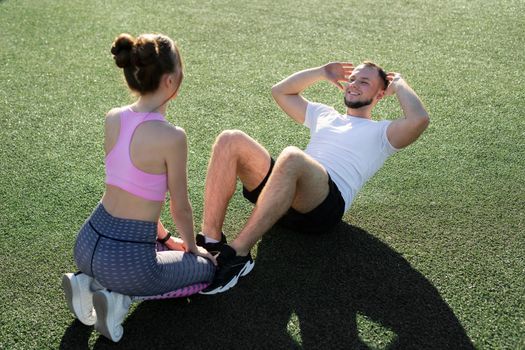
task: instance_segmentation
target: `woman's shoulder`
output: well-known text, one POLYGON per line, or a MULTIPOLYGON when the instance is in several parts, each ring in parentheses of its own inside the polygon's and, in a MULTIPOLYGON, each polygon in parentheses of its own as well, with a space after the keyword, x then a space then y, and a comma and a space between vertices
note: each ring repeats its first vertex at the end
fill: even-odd
POLYGON ((146 127, 151 129, 158 133, 159 137, 166 136, 172 136, 181 134, 185 134, 184 129, 174 124, 173 124, 164 117, 161 118, 149 120, 145 123, 146 127))
POLYGON ((104 125, 106 137, 114 138, 118 137, 118 134, 120 130, 120 115, 122 111, 127 107, 119 107, 111 109, 106 115, 104 125))
POLYGON ((130 109, 130 108, 131 107, 129 105, 118 107, 113 108, 106 113, 105 122, 106 127, 110 128, 120 126, 120 117, 122 113, 130 109))
POLYGON ((106 113, 106 119, 118 119, 121 113, 128 108, 130 107, 128 106, 124 106, 120 107, 117 107, 113 108, 106 113))
POLYGON ((158 125, 162 130, 161 132, 160 129, 158 133, 159 137, 162 133, 164 140, 168 142, 179 143, 182 141, 185 142, 186 138, 186 133, 184 129, 178 126, 172 124, 166 121, 160 125, 158 125))
POLYGON ((178 126, 172 124, 166 120, 151 120, 142 125, 135 134, 140 137, 146 139, 149 144, 156 145, 161 148, 167 147, 171 147, 182 142, 186 142, 186 133, 184 129, 178 126))

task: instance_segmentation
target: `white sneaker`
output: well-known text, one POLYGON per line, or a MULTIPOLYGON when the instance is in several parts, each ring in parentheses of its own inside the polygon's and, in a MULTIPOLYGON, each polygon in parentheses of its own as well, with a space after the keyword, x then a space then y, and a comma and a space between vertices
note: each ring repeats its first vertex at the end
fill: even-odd
POLYGON ((97 316, 95 328, 101 334, 115 342, 117 342, 123 337, 123 329, 122 324, 128 312, 131 303, 131 299, 129 296, 114 292, 110 292, 106 290, 96 291, 93 297, 93 301, 97 316))
POLYGON ((66 301, 70 310, 81 323, 90 326, 95 324, 97 318, 93 304, 93 293, 90 288, 93 278, 83 273, 78 274, 76 275, 72 273, 63 274, 62 283, 62 287, 65 293, 66 301))

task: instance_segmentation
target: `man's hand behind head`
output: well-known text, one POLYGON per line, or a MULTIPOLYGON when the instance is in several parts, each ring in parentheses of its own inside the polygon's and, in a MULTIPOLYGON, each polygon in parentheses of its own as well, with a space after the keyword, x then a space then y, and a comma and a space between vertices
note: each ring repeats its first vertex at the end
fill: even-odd
POLYGON ((388 86, 385 92, 385 96, 390 96, 395 94, 396 93, 398 84, 402 82, 404 80, 403 79, 400 73, 392 72, 388 72, 387 75, 387 79, 389 82, 388 86))
POLYGON ((325 79, 329 81, 339 89, 344 91, 344 87, 340 82, 348 82, 348 79, 352 72, 354 68, 353 64, 349 62, 333 62, 326 64, 322 67, 324 72, 325 79))

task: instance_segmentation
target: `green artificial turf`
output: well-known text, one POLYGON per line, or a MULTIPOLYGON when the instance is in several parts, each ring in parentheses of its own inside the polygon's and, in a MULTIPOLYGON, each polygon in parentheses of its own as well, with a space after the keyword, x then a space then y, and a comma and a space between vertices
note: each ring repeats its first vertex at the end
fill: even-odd
MULTIPOLYGON (((0 349, 175 349, 344 349, 525 349, 525 125, 523 112, 525 105, 525 5, 522 0, 364 1, 304 1, 236 0, 127 1, 1 0, 0 13, 0 349), (295 124, 277 108, 270 95, 270 86, 292 73, 331 61, 375 61, 390 71, 400 71, 426 104, 432 124, 418 142, 394 156, 363 189, 335 232, 316 238, 272 228, 254 250, 256 269, 225 295, 135 304, 124 324, 125 336, 117 345, 75 320, 67 309, 60 286, 61 274, 76 270, 72 255, 76 233, 103 193, 103 117, 109 109, 133 101, 108 51, 113 38, 120 33, 162 32, 176 39, 185 61, 185 79, 179 96, 168 112, 168 119, 186 130, 190 143, 189 170, 190 192, 197 230, 202 217, 204 178, 212 142, 223 129, 240 128, 264 144, 275 157, 286 145, 306 146, 308 135, 306 128, 295 124)), ((248 217, 252 207, 236 193, 224 228, 232 239, 248 217)), ((325 82, 306 90, 307 98, 344 110, 340 93, 325 82)), ((397 118, 402 113, 394 97, 379 103, 374 118, 397 118)), ((166 209, 162 216, 169 229, 175 229, 166 209)))

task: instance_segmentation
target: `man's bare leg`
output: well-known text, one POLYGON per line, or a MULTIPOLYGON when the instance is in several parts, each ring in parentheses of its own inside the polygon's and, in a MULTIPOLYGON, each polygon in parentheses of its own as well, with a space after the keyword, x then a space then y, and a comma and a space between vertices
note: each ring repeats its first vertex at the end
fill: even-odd
POLYGON ((248 221, 236 239, 230 243, 238 255, 245 256, 267 230, 271 228, 287 211, 291 207, 300 212, 305 213, 314 209, 325 199, 329 192, 328 175, 324 167, 301 150, 295 147, 287 147, 277 159, 271 175, 257 202, 253 212, 248 221))
POLYGON ((222 132, 217 138, 213 147, 206 178, 202 232, 208 237, 219 241, 229 201, 235 192, 237 177, 239 177, 245 187, 250 191, 256 188, 262 181, 269 171, 271 159, 268 151, 253 139, 241 131, 232 130, 222 132))
MULTIPOLYGON (((326 197, 329 191, 328 175, 322 166, 298 148, 288 147, 280 155, 248 221, 238 237, 228 245, 223 245, 218 256, 219 268, 211 285, 200 294, 214 294, 224 292, 235 286, 239 278, 247 275, 253 268, 254 264, 249 251, 265 232, 292 206, 298 211, 305 213, 317 207, 326 197)), ((258 147, 252 148, 256 143, 244 134, 237 132, 219 137, 214 149, 206 184, 206 208, 203 229, 216 232, 216 239, 220 241, 220 233, 228 202, 235 190, 235 179, 237 174, 247 189, 251 191, 260 184, 268 172, 271 162, 269 154, 265 150, 258 147), (249 152, 242 150, 243 142, 247 142, 249 152), (227 177, 221 177, 221 171, 226 171, 227 177), (216 186, 221 186, 217 192, 213 191, 216 186)))

